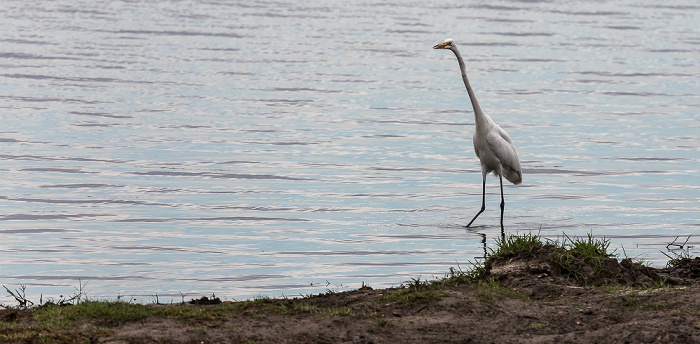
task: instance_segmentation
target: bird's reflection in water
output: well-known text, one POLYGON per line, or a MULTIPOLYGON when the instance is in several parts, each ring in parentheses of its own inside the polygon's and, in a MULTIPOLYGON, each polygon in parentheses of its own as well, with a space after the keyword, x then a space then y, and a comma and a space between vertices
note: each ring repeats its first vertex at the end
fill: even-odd
POLYGON ((467 233, 470 234, 475 234, 481 237, 481 243, 483 251, 483 256, 481 257, 474 257, 477 259, 486 259, 487 255, 487 251, 486 242, 487 242, 486 238, 487 238, 485 233, 477 232, 477 228, 471 227, 463 227, 465 228, 467 233))

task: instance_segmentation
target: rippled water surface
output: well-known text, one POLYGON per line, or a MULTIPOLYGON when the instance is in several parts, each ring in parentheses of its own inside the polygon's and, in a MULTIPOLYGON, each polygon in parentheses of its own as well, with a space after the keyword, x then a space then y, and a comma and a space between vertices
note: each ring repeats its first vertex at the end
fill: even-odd
POLYGON ((487 209, 469 230, 463 227, 480 207, 481 176, 471 141, 474 119, 453 53, 431 47, 449 37, 454 38, 466 60, 470 79, 483 108, 511 134, 522 161, 524 180, 521 186, 506 185, 506 232, 537 232, 546 237, 605 235, 620 254, 664 266, 666 246, 677 237, 697 256, 700 233, 700 66, 700 8, 695 0, 602 2, 532 1, 397 3, 375 2, 141 2, 3 1, 0 44, 0 252, 0 282, 10 287, 26 283, 29 299, 63 296, 81 283, 90 297, 173 298, 211 293, 230 299, 267 295, 294 295, 360 287, 362 282, 378 288, 395 285, 414 277, 442 276, 451 267, 467 268, 500 235, 498 181, 490 175, 487 186, 487 209))

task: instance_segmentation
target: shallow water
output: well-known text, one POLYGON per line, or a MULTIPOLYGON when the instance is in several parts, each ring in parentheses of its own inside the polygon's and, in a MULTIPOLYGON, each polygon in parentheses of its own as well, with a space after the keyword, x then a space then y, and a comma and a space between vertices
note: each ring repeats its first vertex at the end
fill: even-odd
POLYGON ((522 161, 524 180, 521 186, 506 185, 506 232, 536 231, 546 237, 605 235, 619 254, 663 266, 673 239, 697 256, 700 231, 700 162, 699 7, 694 1, 593 3, 506 1, 485 5, 477 2, 385 3, 205 2, 112 2, 100 5, 62 1, 3 1, 0 50, 0 173, 1 284, 12 287, 26 283, 29 299, 60 297, 83 283, 89 297, 132 297, 148 301, 157 293, 161 302, 212 293, 228 299, 268 295, 292 295, 358 288, 363 282, 377 288, 396 285, 411 278, 441 276, 452 267, 468 268, 499 235, 498 180, 490 175, 487 186, 487 209, 469 230, 463 227, 480 207, 481 175, 472 147, 473 117, 453 53, 431 49, 447 37, 455 38, 467 62, 469 77, 483 108, 512 136, 522 161))

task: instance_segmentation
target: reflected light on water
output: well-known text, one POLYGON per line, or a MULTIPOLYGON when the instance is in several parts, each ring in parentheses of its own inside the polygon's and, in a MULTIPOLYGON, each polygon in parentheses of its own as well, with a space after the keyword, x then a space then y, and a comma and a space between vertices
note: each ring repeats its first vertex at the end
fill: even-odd
POLYGON ((357 288, 364 283, 374 287, 394 286, 415 277, 441 277, 453 267, 467 268, 482 257, 500 234, 497 179, 487 179, 487 208, 470 230, 463 227, 479 209, 481 186, 479 163, 472 150, 473 114, 453 56, 434 52, 432 46, 451 36, 459 43, 480 104, 513 138, 523 165, 523 186, 505 185, 507 233, 537 232, 546 237, 606 236, 618 253, 663 267, 668 244, 679 238, 697 254, 700 212, 698 191, 700 106, 696 4, 687 0, 667 3, 456 3, 445 1, 400 6, 390 3, 206 3, 112 2, 104 9, 65 2, 7 1, 0 4, 4 17, 0 53, 0 172, 0 258, 4 263, 0 281, 6 285, 26 284, 29 298, 54 297, 70 292, 82 280, 90 297, 181 298, 181 292, 240 299, 261 295, 293 295, 357 288))

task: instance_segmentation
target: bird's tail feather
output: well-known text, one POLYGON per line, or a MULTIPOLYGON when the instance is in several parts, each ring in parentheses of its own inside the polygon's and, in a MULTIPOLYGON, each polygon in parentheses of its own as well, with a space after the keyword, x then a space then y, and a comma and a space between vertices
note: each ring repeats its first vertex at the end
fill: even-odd
POLYGON ((516 170, 510 169, 505 168, 503 171, 503 175, 507 180, 516 185, 518 185, 522 183, 522 173, 520 170, 516 170))

